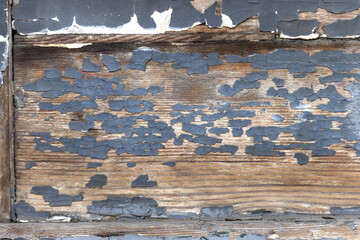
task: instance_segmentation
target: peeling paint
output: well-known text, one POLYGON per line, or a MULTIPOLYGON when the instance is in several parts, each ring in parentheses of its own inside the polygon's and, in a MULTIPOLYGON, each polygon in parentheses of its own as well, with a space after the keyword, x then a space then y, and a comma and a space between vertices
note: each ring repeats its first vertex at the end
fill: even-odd
MULTIPOLYGON (((254 16, 259 16, 259 31, 278 32, 282 38, 301 39, 311 39, 318 38, 317 28, 318 20, 299 20, 299 12, 316 12, 319 7, 335 14, 353 11, 359 9, 359 2, 355 0, 343 1, 325 0, 304 1, 300 0, 288 1, 280 0, 264 1, 242 0, 222 0, 222 15, 216 15, 216 1, 201 12, 194 7, 190 1, 184 0, 160 0, 149 3, 134 0, 108 1, 103 3, 89 2, 78 0, 69 3, 50 0, 29 4, 28 0, 20 0, 18 4, 14 6, 13 15, 13 26, 20 34, 67 34, 71 33, 80 34, 156 34, 168 31, 182 31, 204 23, 211 28, 228 27, 232 28, 254 16), (49 11, 50 5, 55 11, 49 11)), ((343 34, 344 29, 333 25, 328 28, 327 37, 353 37, 357 35, 350 27, 356 25, 348 25, 349 33, 343 34)), ((343 23, 338 23, 339 27, 343 23)))
POLYGON ((49 202, 50 206, 54 207, 55 206, 71 206, 72 202, 77 201, 82 201, 83 199, 82 193, 75 196, 65 195, 62 194, 60 195, 58 190, 50 186, 33 186, 30 193, 38 195, 42 195, 45 201, 45 202, 49 202))

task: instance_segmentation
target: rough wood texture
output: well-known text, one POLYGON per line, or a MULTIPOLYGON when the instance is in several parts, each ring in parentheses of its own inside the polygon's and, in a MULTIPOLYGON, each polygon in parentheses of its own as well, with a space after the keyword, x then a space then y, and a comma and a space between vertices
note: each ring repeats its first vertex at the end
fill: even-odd
POLYGON ((10 163, 11 159, 11 153, 10 151, 12 147, 11 135, 12 131, 12 105, 9 104, 11 91, 9 90, 10 86, 7 73, 4 78, 4 84, 0 88, 0 101, 1 105, 0 126, 0 182, 0 222, 5 222, 9 220, 10 216, 10 186, 11 167, 10 163))
POLYGON ((241 24, 233 28, 227 28, 213 29, 203 25, 197 26, 188 30, 177 32, 168 32, 164 34, 150 34, 146 35, 142 34, 89 34, 65 34, 43 35, 15 35, 15 45, 29 45, 49 47, 53 46, 57 46, 61 47, 64 44, 76 44, 108 43, 125 42, 123 43, 156 42, 200 42, 223 41, 231 41, 252 40, 256 41, 263 40, 274 40, 276 35, 266 32, 260 32, 258 29, 258 17, 252 17, 241 24))
POLYGON ((127 234, 137 234, 141 236, 192 236, 203 240, 213 232, 222 232, 229 233, 231 240, 235 240, 238 236, 255 235, 262 236, 266 235, 266 239, 358 239, 360 236, 359 227, 360 223, 359 220, 350 219, 326 220, 313 217, 294 220, 290 219, 278 220, 248 221, 232 221, 228 222, 224 221, 206 221, 168 220, 146 221, 141 222, 137 221, 113 222, 99 223, 47 223, 9 224, 0 224, 0 237, 7 238, 11 238, 22 237, 28 239, 34 239, 45 238, 86 236, 91 235, 102 237, 120 236, 127 234))
MULTIPOLYGON (((269 88, 274 87, 273 77, 285 79, 285 86, 290 94, 302 87, 312 88, 315 93, 333 84, 338 92, 349 100, 353 96, 343 88, 356 81, 350 77, 338 82, 319 83, 319 78, 333 74, 329 67, 316 66, 316 72, 307 73, 305 77, 296 78, 286 69, 267 69, 267 80, 261 80, 261 88, 244 89, 233 97, 222 97, 218 90, 224 84, 233 85, 236 80, 257 71, 265 71, 245 62, 229 63, 224 57, 229 54, 247 56, 258 53, 267 54, 279 48, 299 49, 310 55, 323 50, 343 50, 346 54, 359 52, 356 42, 322 42, 289 42, 259 43, 243 42, 237 43, 191 44, 150 44, 146 46, 165 52, 202 53, 219 53, 223 64, 209 67, 208 74, 188 74, 186 68, 172 69, 171 63, 147 62, 146 71, 124 68, 130 61, 133 50, 144 45, 132 44, 101 44, 73 50, 68 49, 27 47, 19 45, 15 47, 15 61, 16 130, 17 137, 16 154, 17 200, 26 202, 39 211, 53 211, 55 215, 76 213, 80 221, 91 218, 87 208, 95 201, 105 201, 108 196, 145 197, 154 199, 160 207, 164 207, 168 213, 173 212, 184 214, 188 212, 199 214, 202 207, 232 205, 236 213, 250 213, 255 210, 264 209, 275 212, 329 213, 331 207, 349 208, 359 206, 359 158, 354 150, 346 146, 357 142, 347 140, 331 145, 328 149, 336 152, 335 156, 319 156, 300 147, 285 150, 284 155, 267 156, 251 155, 244 149, 255 144, 247 129, 258 126, 275 126, 284 128, 299 122, 298 115, 310 110, 313 115, 346 117, 347 112, 332 112, 319 110, 319 106, 329 101, 329 95, 312 102, 302 99, 310 106, 293 110, 289 101, 283 98, 266 96, 269 88), (122 117, 140 115, 127 112, 110 110, 107 101, 129 98, 122 96, 109 96, 107 100, 96 98, 98 109, 85 109, 81 112, 61 113, 55 110, 39 110, 39 102, 65 103, 71 100, 89 100, 88 96, 78 98, 76 93, 71 92, 54 99, 40 97, 41 92, 24 90, 24 85, 35 81, 43 77, 43 71, 55 67, 63 74, 67 66, 80 70, 86 56, 93 62, 101 65, 101 72, 84 73, 86 78, 123 76, 124 89, 148 88, 154 85, 162 87, 164 91, 155 95, 135 96, 131 98, 154 102, 154 111, 145 113, 156 115, 170 126, 172 107, 178 103, 186 105, 203 105, 205 114, 217 113, 209 108, 217 107, 219 102, 228 101, 233 106, 243 105, 240 109, 256 112, 249 127, 244 126, 242 137, 234 137, 231 131, 221 136, 222 144, 238 146, 238 151, 233 155, 225 153, 194 154, 199 144, 184 140, 184 145, 178 146, 173 144, 173 139, 165 143, 165 149, 158 149, 158 156, 137 156, 125 153, 118 156, 113 148, 105 160, 94 159, 65 151, 56 152, 47 150, 43 152, 36 150, 36 137, 42 144, 52 140, 28 134, 32 132, 50 133, 53 138, 78 138, 88 136, 109 140, 125 136, 120 134, 106 134, 100 122, 96 121, 91 129, 82 132, 68 129, 71 121, 85 121, 86 115, 106 112, 122 117), (60 195, 76 196, 82 193, 83 201, 73 201, 70 206, 50 206, 41 194, 34 194, 33 186, 48 185, 58 190, 60 195), (121 61, 122 69, 111 74, 101 62, 102 53, 111 54, 121 61), (144 174, 148 175, 150 181, 157 181, 157 188, 131 188, 132 181, 144 174), (100 188, 85 188, 93 175, 107 175, 107 184, 100 188), (300 165, 294 157, 295 153, 313 154, 308 164, 300 165), (284 122, 276 122, 271 118, 276 113, 286 118, 284 122), (87 163, 103 163, 100 168, 87 168, 87 163), (162 164, 173 160, 177 166, 171 167, 162 164), (251 101, 259 101, 260 105, 244 106, 251 101), (136 163, 135 167, 127 167, 127 163, 136 163), (37 166, 26 167, 31 162, 37 166)), ((276 144, 309 143, 294 138, 293 134, 281 132, 276 140, 270 137, 276 144)), ((184 132, 180 122, 172 125, 177 136, 184 132)), ((228 119, 215 120, 215 126, 227 127, 228 119)), ((144 121, 138 120, 135 126, 147 126, 144 121)), ((52 146, 61 148, 63 143, 55 141, 52 146)), ((206 123, 198 116, 193 123, 206 123)), ((340 124, 334 121, 332 128, 339 129, 340 124)), ((295 61, 287 58, 283 61, 295 61)), ((215 133, 207 136, 216 137, 215 133)))
POLYGON ((110 1, 101 3, 79 0, 75 2, 59 2, 45 1, 40 4, 35 3, 29 7, 26 1, 20 1, 19 4, 14 5, 13 26, 20 34, 29 35, 45 33, 47 34, 88 33, 102 34, 106 33, 131 34, 165 33, 170 31, 185 30, 176 34, 187 34, 197 32, 215 33, 220 31, 231 32, 235 31, 247 39, 263 39, 273 35, 281 38, 302 39, 331 38, 357 38, 359 32, 358 27, 359 1, 324 1, 320 0, 310 1, 304 1, 298 0, 289 2, 280 0, 270 2, 248 1, 182 1, 175 2, 169 1, 156 1, 150 4, 142 2, 130 1, 124 2, 110 1), (54 11, 58 13, 57 21, 52 19, 54 11))

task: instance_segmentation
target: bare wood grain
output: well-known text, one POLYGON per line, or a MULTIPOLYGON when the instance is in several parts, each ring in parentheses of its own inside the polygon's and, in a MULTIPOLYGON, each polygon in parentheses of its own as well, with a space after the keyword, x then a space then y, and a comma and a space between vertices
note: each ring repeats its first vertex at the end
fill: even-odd
POLYGON ((4 84, 0 88, 0 102, 2 106, 2 109, 0 121, 0 177, 0 222, 5 222, 9 220, 10 216, 10 179, 11 171, 10 162, 11 156, 10 151, 11 145, 11 138, 10 131, 11 133, 10 124, 12 123, 11 116, 8 114, 13 110, 9 102, 10 91, 9 90, 10 86, 9 81, 8 74, 5 74, 4 79, 4 84))
POLYGON ((34 223, 12 224, 0 224, 0 238, 13 238, 20 237, 32 240, 33 239, 45 238, 86 236, 93 235, 101 237, 119 236, 127 234, 137 234, 141 236, 182 236, 205 237, 214 232, 228 232, 231 240, 235 240, 239 236, 243 234, 249 234, 266 235, 268 239, 315 239, 328 238, 335 239, 339 238, 350 239, 358 239, 360 236, 360 221, 355 218, 345 218, 334 220, 327 220, 314 216, 279 219, 269 219, 254 221, 247 220, 243 221, 200 221, 178 220, 154 220, 114 222, 72 223, 34 223))
MULTIPOLYGON (((16 63, 15 68, 16 97, 24 97, 23 101, 18 102, 16 113, 17 139, 16 155, 17 173, 17 191, 18 201, 28 202, 39 211, 55 211, 66 214, 74 212, 87 219, 87 207, 94 201, 104 200, 108 195, 135 196, 144 196, 154 198, 161 207, 165 207, 169 211, 199 213, 201 207, 231 205, 240 213, 249 213, 254 210, 265 209, 277 212, 328 213, 330 208, 335 206, 348 207, 360 206, 359 177, 360 160, 354 151, 345 148, 342 143, 333 147, 337 152, 336 156, 324 158, 314 157, 310 164, 301 166, 296 163, 290 151, 285 157, 248 156, 240 149, 235 156, 218 154, 213 154, 203 157, 194 154, 195 145, 174 146, 171 142, 159 151, 159 156, 154 157, 148 156, 144 157, 125 154, 118 156, 114 151, 110 151, 108 159, 100 161, 64 152, 42 152, 34 150, 35 144, 30 132, 51 132, 56 136, 79 138, 83 133, 71 131, 68 126, 70 119, 84 119, 84 114, 69 113, 61 114, 56 111, 39 111, 37 103, 41 100, 40 93, 27 92, 21 87, 26 83, 34 81, 42 77, 42 71, 54 67, 64 72, 66 66, 81 69, 82 59, 89 56, 93 62, 100 63, 100 53, 109 53, 121 60, 123 69, 114 75, 119 76, 128 76, 123 80, 127 89, 159 85, 164 88, 164 94, 156 98, 146 97, 155 103, 154 113, 167 122, 171 120, 167 114, 175 103, 194 104, 211 104, 222 99, 216 91, 216 86, 226 83, 232 84, 235 76, 242 76, 255 70, 248 63, 213 65, 207 75, 187 75, 185 69, 173 71, 170 64, 148 63, 146 72, 125 69, 133 50, 140 46, 146 46, 169 52, 198 52, 202 53, 219 52, 223 56, 229 53, 243 55, 270 52, 277 48, 302 49, 310 54, 322 50, 336 49, 351 52, 359 51, 357 42, 339 41, 332 44, 326 41, 300 42, 283 42, 259 43, 249 42, 205 44, 117 44, 88 46, 81 49, 65 49, 15 46, 16 63), (80 202, 73 202, 72 206, 52 208, 44 201, 42 196, 30 194, 31 188, 37 185, 49 185, 61 190, 60 194, 84 194, 84 200, 80 202), (159 187, 151 189, 138 189, 130 187, 131 181, 141 174, 148 174, 150 178, 158 181, 159 187), (109 183, 102 189, 93 190, 84 187, 91 177, 96 174, 107 174, 109 183), (97 169, 87 169, 87 162, 102 162, 103 166, 97 169), (170 168, 161 164, 166 161, 175 161, 177 166, 170 168), (29 170, 25 168, 25 164, 32 161, 38 165, 29 170), (136 162, 136 168, 126 168, 126 162, 136 162)), ((296 121, 295 115, 297 111, 284 106, 283 100, 263 99, 273 77, 293 79, 286 70, 268 70, 269 80, 263 82, 257 94, 240 95, 228 100, 235 104, 250 101, 273 101, 264 113, 260 107, 242 107, 254 110, 262 117, 253 120, 252 126, 272 124, 271 115, 279 112, 287 118, 285 125, 296 121)), ((317 72, 300 81, 292 80, 286 86, 290 93, 302 86, 313 86, 315 91, 321 87, 317 82, 318 77, 332 72, 326 68, 318 68, 317 72)), ((103 65, 100 73, 86 73, 86 77, 98 76, 103 78, 112 76, 103 65)), ((75 98, 72 93, 50 101, 58 104, 75 98)), ((88 135, 93 136, 101 136, 105 133, 98 124, 88 135)), ((279 137, 279 141, 286 142, 295 141, 292 136, 284 134, 279 137)), ((99 100, 98 104, 102 107, 101 111, 111 112, 104 101, 99 100)), ((243 150, 248 140, 245 136, 242 141, 235 142, 243 150)), ((343 81, 337 85, 342 94, 348 96, 348 92, 341 90, 345 86, 343 81)), ((234 141, 230 134, 225 142, 230 144, 234 141)), ((312 108, 313 114, 320 114, 318 108, 312 108)), ((84 110, 86 115, 93 110, 84 110)))
MULTIPOLYGON (((11 198, 10 191, 11 187, 14 186, 14 176, 15 178, 14 169, 13 146, 13 110, 14 112, 13 103, 13 92, 12 51, 12 39, 9 39, 8 44, 8 54, 7 52, 8 59, 6 59, 8 66, 3 73, 3 83, 0 87, 0 101, 1 105, 0 126, 0 222, 8 222, 10 219, 11 198)), ((9 36, 12 36, 11 23, 11 12, 10 3, 8 3, 7 15, 8 31, 9 36)))

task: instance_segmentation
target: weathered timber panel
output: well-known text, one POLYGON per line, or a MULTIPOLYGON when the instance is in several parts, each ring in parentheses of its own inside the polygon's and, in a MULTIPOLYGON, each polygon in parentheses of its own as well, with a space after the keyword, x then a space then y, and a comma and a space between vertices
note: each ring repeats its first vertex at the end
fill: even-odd
POLYGON ((0 160, 0 222, 7 222, 10 218, 10 205, 11 207, 10 198, 10 186, 11 166, 10 162, 12 158, 11 157, 12 141, 11 130, 9 130, 10 124, 12 121, 11 117, 12 117, 11 111, 14 110, 10 107, 9 100, 9 89, 8 76, 7 73, 4 77, 5 83, 0 88, 0 153, 1 151, 0 160))
POLYGON ((169 0, 141 1, 125 0, 91 1, 83 0, 63 1, 47 0, 39 1, 19 0, 14 2, 13 26, 18 33, 26 35, 37 34, 66 34, 70 33, 99 34, 157 34, 171 31, 206 32, 217 32, 213 29, 221 29, 226 32, 231 28, 238 28, 234 30, 253 37, 262 38, 272 34, 285 38, 315 39, 319 37, 326 38, 355 38, 359 36, 359 10, 360 4, 358 0, 348 0, 344 1, 334 0, 271 0, 265 1, 243 0, 212 0, 208 1, 196 0, 169 0), (199 28, 200 23, 205 26, 199 28))
POLYGON ((62 239, 66 240, 73 239, 80 240, 85 239, 108 240, 245 240, 286 239, 342 240, 345 239, 359 239, 359 220, 355 219, 343 219, 341 218, 329 220, 320 219, 313 216, 299 218, 295 221, 292 219, 269 219, 265 221, 206 221, 184 220, 157 220, 106 222, 98 223, 100 222, 69 223, 52 223, 4 224, 0 224, 0 237, 12 238, 39 239, 53 238, 58 240, 62 239))
POLYGON ((344 214, 358 212, 360 195, 359 186, 359 122, 358 117, 359 93, 358 72, 360 56, 357 45, 309 43, 260 43, 239 42, 235 43, 151 44, 146 45, 102 44, 76 49, 47 48, 15 46, 16 151, 17 203, 15 207, 18 221, 44 220, 56 215, 63 215, 63 220, 75 219, 84 220, 94 219, 111 220, 133 217, 174 218, 206 218, 237 219, 240 215, 262 209, 278 213, 289 212, 344 214))

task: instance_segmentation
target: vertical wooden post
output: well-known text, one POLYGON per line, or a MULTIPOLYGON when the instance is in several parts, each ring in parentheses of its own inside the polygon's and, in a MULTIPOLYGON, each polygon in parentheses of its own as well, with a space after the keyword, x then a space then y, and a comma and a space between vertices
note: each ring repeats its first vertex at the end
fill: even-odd
MULTIPOLYGON (((10 194, 11 190, 11 185, 10 180, 12 175, 13 163, 13 122, 12 79, 12 64, 9 64, 7 68, 3 73, 3 83, 0 89, 0 101, 1 105, 0 126, 0 222, 8 222, 10 218, 11 198, 10 194)), ((10 10, 11 2, 10 0, 8 3, 8 31, 9 39, 11 39, 11 14, 10 10)), ((11 54, 12 44, 13 43, 9 42, 8 47, 8 54, 9 58, 4 60, 11 62, 11 54)))

